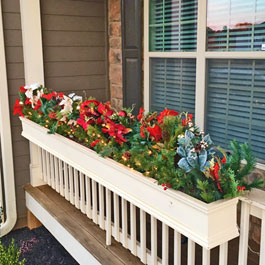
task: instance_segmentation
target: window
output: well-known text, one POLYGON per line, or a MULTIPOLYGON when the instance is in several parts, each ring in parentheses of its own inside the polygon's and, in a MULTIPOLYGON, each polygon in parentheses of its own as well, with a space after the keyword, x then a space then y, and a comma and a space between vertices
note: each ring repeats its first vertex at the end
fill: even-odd
POLYGON ((150 66, 151 68, 150 72, 151 78, 151 106, 150 106, 152 110, 162 111, 166 107, 180 112, 187 111, 194 114, 195 110, 195 89, 196 69, 195 60, 193 59, 155 58, 151 60, 150 66))
MULTIPOLYGON (((210 133, 215 143, 227 149, 230 140, 235 139, 242 142, 248 141, 251 145, 254 153, 261 163, 265 164, 265 16, 265 0, 250 0, 246 1, 238 0, 145 0, 145 38, 144 42, 145 48, 145 109, 160 111, 166 107, 179 111, 188 111, 195 114, 195 122, 201 129, 210 133)), ((258 165, 265 169, 265 165, 258 165)))

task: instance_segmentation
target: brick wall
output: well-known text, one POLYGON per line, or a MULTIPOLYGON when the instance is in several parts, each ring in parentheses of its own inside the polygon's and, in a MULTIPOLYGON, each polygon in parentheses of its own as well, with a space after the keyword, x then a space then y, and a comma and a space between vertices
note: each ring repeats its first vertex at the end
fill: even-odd
POLYGON ((122 108, 122 100, 123 96, 122 83, 122 51, 121 28, 121 0, 108 0, 108 11, 109 33, 108 31, 109 37, 109 63, 110 97, 112 106, 118 110, 122 108))

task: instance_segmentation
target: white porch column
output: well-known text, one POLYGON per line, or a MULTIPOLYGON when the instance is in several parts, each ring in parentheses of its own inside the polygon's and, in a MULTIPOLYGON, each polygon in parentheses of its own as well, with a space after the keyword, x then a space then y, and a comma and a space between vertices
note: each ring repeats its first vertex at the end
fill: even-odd
MULTIPOLYGON (((22 33, 23 47, 24 60, 25 82, 28 85, 35 83, 39 83, 44 85, 44 76, 43 53, 42 36, 41 21, 40 0, 20 0, 21 18, 22 33)), ((30 155, 31 159, 30 170, 30 179, 31 185, 36 186, 43 185, 44 183, 41 179, 41 162, 39 158, 39 151, 38 147, 34 144, 30 142, 30 155)))
POLYGON ((25 81, 27 85, 34 83, 39 83, 44 85, 44 72, 43 59, 42 36, 41 21, 40 0, 20 0, 21 16, 22 35, 23 45, 24 62, 25 76, 25 81))

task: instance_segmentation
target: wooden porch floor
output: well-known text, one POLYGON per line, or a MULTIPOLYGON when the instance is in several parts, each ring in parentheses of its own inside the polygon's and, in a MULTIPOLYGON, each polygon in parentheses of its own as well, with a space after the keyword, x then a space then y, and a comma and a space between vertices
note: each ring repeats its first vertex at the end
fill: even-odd
MULTIPOLYGON (((107 265, 133 265, 142 264, 139 259, 132 255, 129 250, 123 248, 121 244, 112 239, 112 246, 106 246, 105 241, 105 232, 95 224, 69 202, 47 185, 33 188, 30 184, 25 186, 25 191, 30 195, 58 222, 89 252, 102 264, 107 265)), ((229 242, 229 260, 228 265, 237 265, 238 255, 238 238, 229 242)), ((218 248, 211 250, 211 265, 217 265, 219 256, 218 248)), ((181 264, 187 264, 187 244, 182 244, 182 255, 181 264)), ((248 265, 258 265, 258 256, 250 252, 249 255, 248 265)), ((196 265, 201 265, 202 253, 201 247, 196 246, 196 265)), ((168 262, 173 265, 173 259, 168 262)), ((161 252, 159 248, 158 256, 161 252)), ((255 249, 256 246, 250 246, 255 249)))

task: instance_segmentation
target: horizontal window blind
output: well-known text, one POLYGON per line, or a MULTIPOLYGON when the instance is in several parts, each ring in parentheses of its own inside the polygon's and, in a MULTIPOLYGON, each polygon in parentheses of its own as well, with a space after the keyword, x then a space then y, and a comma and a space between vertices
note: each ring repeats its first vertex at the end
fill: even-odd
POLYGON ((207 49, 210 51, 258 51, 262 50, 262 43, 265 47, 265 0, 208 0, 207 21, 207 49))
POLYGON ((196 50, 197 30, 197 0, 150 0, 150 21, 149 26, 150 34, 149 38, 150 42, 150 51, 192 51, 196 50))
POLYGON ((155 58, 150 60, 150 76, 151 92, 150 109, 159 112, 166 108, 175 110, 179 112, 188 112, 194 115, 195 107, 196 63, 196 59, 174 59, 170 58, 166 59, 160 58, 155 58))
POLYGON ((222 147, 227 148, 231 140, 235 139, 241 142, 249 142, 256 157, 264 162, 265 160, 265 60, 224 60, 214 59, 208 61, 207 110, 207 132, 210 133, 214 142, 222 147))

